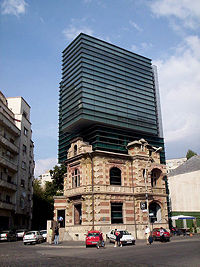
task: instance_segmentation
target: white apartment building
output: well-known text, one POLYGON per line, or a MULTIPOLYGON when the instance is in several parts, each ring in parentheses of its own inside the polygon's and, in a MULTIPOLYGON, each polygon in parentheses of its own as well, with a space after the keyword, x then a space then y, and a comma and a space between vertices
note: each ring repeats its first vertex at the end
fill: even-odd
POLYGON ((40 182, 42 188, 45 188, 46 182, 52 182, 52 175, 51 175, 49 170, 47 171, 43 174, 42 174, 39 176, 40 182))
POLYGON ((33 188, 32 184, 34 172, 34 160, 33 151, 34 147, 32 139, 32 133, 30 119, 30 107, 22 97, 15 97, 5 98, 1 92, 0 95, 0 168, 0 228, 9 228, 13 227, 20 228, 31 228, 32 210, 32 200, 33 188))
POLYGON ((186 162, 187 158, 175 158, 177 159, 172 159, 166 160, 167 173, 169 173, 173 170, 180 166, 181 165, 185 162, 186 162))

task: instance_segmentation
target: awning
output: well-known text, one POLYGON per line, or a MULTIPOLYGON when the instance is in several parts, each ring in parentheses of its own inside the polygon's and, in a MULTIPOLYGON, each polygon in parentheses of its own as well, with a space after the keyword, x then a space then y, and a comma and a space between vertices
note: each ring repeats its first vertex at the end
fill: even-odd
POLYGON ((171 219, 174 220, 178 220, 191 219, 196 219, 196 217, 183 215, 178 215, 176 216, 172 216, 171 219))

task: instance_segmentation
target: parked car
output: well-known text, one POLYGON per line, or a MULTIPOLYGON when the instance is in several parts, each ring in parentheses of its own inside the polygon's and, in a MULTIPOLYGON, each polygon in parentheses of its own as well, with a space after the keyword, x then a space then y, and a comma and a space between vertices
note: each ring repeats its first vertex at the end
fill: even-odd
POLYGON ((18 240, 23 239, 24 236, 27 231, 28 233, 28 230, 26 229, 18 229, 20 230, 16 230, 17 238, 18 240))
POLYGON ((47 230, 40 230, 40 234, 43 236, 43 240, 46 241, 47 237, 47 230))
POLYGON ((27 245, 28 243, 31 244, 42 243, 43 241, 43 236, 38 232, 40 231, 30 231, 26 233, 23 238, 24 245, 27 245))
MULTIPOLYGON (((126 230, 121 229, 117 229, 118 233, 119 231, 122 237, 120 240, 122 244, 122 245, 127 244, 133 244, 134 246, 135 242, 135 239, 131 233, 130 233, 126 230)), ((116 238, 115 234, 113 233, 115 233, 115 229, 113 229, 109 231, 106 235, 106 239, 109 240, 109 241, 114 243, 116 238)))
POLYGON ((86 243, 86 248, 90 246, 99 246, 100 242, 101 244, 103 240, 103 234, 99 231, 88 231, 87 236, 86 234, 86 238, 85 245, 86 243))
MULTIPOLYGON (((158 240, 161 241, 160 230, 160 228, 154 228, 152 232, 152 235, 154 240, 158 240)), ((164 232, 164 237, 166 241, 170 241, 170 234, 167 230, 163 228, 164 232)))
POLYGON ((15 231, 11 230, 4 230, 0 232, 0 241, 15 241, 17 240, 17 236, 15 231))

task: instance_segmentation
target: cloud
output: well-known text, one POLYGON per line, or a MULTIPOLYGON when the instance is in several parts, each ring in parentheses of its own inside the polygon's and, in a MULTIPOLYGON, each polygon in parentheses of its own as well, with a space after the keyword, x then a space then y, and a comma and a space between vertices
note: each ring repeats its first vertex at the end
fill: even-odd
POLYGON ((136 30, 141 32, 142 30, 143 29, 136 24, 136 23, 131 20, 129 22, 131 26, 133 26, 136 30))
POLYGON ((137 46, 133 44, 131 47, 131 50, 136 53, 136 52, 139 53, 139 52, 142 53, 146 50, 148 50, 148 49, 153 47, 152 43, 149 43, 143 42, 139 45, 141 46, 137 46))
POLYGON ((48 158, 46 159, 42 159, 36 160, 35 165, 35 176, 36 178, 40 175, 51 169, 53 169, 54 166, 58 164, 57 162, 57 158, 48 158))
POLYGON ((199 121, 200 115, 200 110, 199 106, 200 102, 200 88, 199 90, 200 78, 199 72, 200 66, 200 38, 197 36, 188 36, 183 41, 175 50, 173 55, 164 60, 159 60, 153 63, 158 66, 161 99, 163 118, 165 140, 168 145, 178 142, 182 142, 183 147, 185 142, 193 147, 199 148, 200 138, 200 125, 199 121))
POLYGON ((70 41, 74 39, 76 37, 81 33, 85 33, 86 34, 91 35, 93 34, 93 30, 90 28, 86 26, 77 27, 71 24, 67 29, 63 30, 63 33, 67 40, 70 41))
POLYGON ((200 17, 200 1, 198 0, 154 0, 150 2, 150 7, 153 13, 158 16, 162 16, 174 18, 178 18, 181 22, 184 27, 192 29, 199 27, 200 17))
POLYGON ((27 3, 23 0, 4 0, 1 5, 1 13, 5 15, 14 15, 18 17, 19 15, 24 14, 25 14, 26 10, 27 3))

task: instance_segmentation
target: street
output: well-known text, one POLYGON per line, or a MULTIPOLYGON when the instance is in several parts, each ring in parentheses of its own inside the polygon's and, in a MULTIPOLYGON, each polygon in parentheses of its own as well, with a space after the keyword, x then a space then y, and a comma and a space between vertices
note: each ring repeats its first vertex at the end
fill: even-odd
POLYGON ((0 242, 0 267, 15 266, 20 266, 24 267, 35 266, 39 267, 42 266, 102 266, 111 266, 200 266, 200 235, 192 237, 174 237, 171 241, 166 243, 154 242, 151 246, 147 246, 144 240, 137 240, 135 246, 127 246, 114 248, 113 244, 106 244, 106 249, 102 248, 98 249, 94 248, 85 248, 84 242, 64 242, 57 246, 53 245, 49 245, 46 243, 35 245, 30 245, 24 246, 22 241, 14 242, 0 242))

